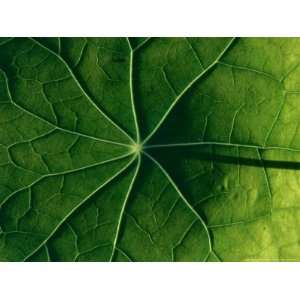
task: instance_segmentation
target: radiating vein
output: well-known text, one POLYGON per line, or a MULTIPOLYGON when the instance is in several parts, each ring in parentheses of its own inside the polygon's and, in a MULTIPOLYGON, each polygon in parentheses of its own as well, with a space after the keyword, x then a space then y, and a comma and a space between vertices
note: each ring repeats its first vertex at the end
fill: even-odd
POLYGON ((138 122, 137 118, 137 114, 135 106, 134 94, 133 85, 133 50, 130 43, 129 38, 126 38, 129 46, 130 52, 130 56, 129 75, 130 93, 132 112, 133 116, 135 125, 136 133, 136 143, 139 144, 140 142, 140 135, 138 122))
POLYGON ((43 242, 35 249, 28 255, 24 258, 24 262, 37 252, 40 248, 44 246, 47 242, 68 219, 77 211, 81 208, 83 204, 84 204, 96 193, 121 174, 131 165, 136 158, 135 155, 126 165, 117 172, 98 187, 86 197, 65 216, 58 224, 43 242))
POLYGON ((117 248, 117 244, 119 239, 120 231, 124 214, 128 200, 132 191, 132 189, 138 175, 141 164, 141 157, 142 156, 138 155, 138 161, 135 172, 132 179, 125 197, 120 213, 119 217, 116 231, 115 236, 115 238, 113 242, 112 255, 111 253, 110 261, 112 261, 114 257, 115 253, 115 251, 117 248))
POLYGON ((87 138, 95 140, 106 143, 118 145, 128 147, 131 145, 123 143, 105 139, 100 138, 86 134, 76 131, 63 128, 42 117, 37 115, 23 107, 14 101, 11 93, 10 90, 8 79, 6 73, 2 70, 0 68, 0 71, 3 75, 5 79, 6 88, 7 88, 8 95, 12 104, 19 109, 25 113, 41 121, 46 123, 54 128, 62 131, 68 133, 73 134, 87 138))
POLYGON ((206 233, 208 241, 209 251, 210 253, 212 250, 212 243, 210 234, 207 226, 203 219, 191 205, 182 193, 176 184, 171 177, 160 163, 152 156, 145 152, 143 152, 151 161, 155 163, 165 176, 173 187, 184 202, 186 205, 200 222, 202 225, 206 233))
POLYGON ((134 142, 129 134, 112 120, 96 103, 88 94, 82 86, 69 65, 68 64, 62 57, 53 51, 49 48, 40 43, 35 39, 34 38, 30 38, 33 42, 49 52, 59 59, 65 66, 69 72, 71 76, 83 94, 95 109, 110 123, 121 132, 132 142, 134 142))
POLYGON ((213 63, 212 63, 204 70, 195 77, 182 91, 175 99, 170 106, 161 119, 154 128, 151 133, 147 136, 143 142, 143 144, 146 144, 150 139, 158 130, 164 122, 176 105, 182 98, 191 88, 196 82, 202 78, 216 65, 229 49, 235 40, 233 37, 230 41, 213 63))
POLYGON ((291 147, 271 146, 264 146, 248 144, 229 143, 225 142, 205 141, 201 142, 193 142, 179 143, 161 144, 157 144, 147 145, 143 146, 144 149, 159 148, 165 148, 180 147, 201 146, 217 146, 236 147, 240 147, 256 149, 265 150, 279 150, 296 152, 300 152, 300 149, 290 148, 291 147))
POLYGON ((7 196, 0 205, 0 210, 6 202, 12 197, 16 194, 27 189, 32 187, 39 182, 44 179, 48 177, 65 175, 68 174, 84 170, 95 167, 101 165, 120 160, 130 156, 133 154, 129 152, 120 156, 115 157, 98 163, 93 164, 78 168, 70 170, 54 173, 47 174, 40 177, 36 180, 34 181, 30 184, 14 191, 14 192, 7 196))

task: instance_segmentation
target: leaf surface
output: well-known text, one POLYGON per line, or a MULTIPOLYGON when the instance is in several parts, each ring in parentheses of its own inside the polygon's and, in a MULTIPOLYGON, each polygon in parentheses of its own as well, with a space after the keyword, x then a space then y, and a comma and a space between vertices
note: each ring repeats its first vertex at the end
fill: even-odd
POLYGON ((300 260, 299 232, 300 150, 299 127, 300 63, 300 39, 295 38, 34 38, 1 38, 0 46, 0 261, 259 261, 300 260))

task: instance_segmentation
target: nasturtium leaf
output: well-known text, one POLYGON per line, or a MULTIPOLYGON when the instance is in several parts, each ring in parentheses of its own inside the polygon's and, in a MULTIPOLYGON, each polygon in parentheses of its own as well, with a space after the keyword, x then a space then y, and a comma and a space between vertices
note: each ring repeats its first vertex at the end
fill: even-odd
POLYGON ((300 256, 300 63, 300 38, 24 38, 0 38, 0 261, 300 261, 300 256))

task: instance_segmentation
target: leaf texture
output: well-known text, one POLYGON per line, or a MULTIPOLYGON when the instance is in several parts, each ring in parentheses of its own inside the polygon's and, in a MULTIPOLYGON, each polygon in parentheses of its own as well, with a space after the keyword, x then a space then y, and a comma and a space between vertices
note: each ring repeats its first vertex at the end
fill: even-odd
POLYGON ((298 102, 300 98, 300 38, 0 38, 0 261, 300 261, 300 255, 300 174, 300 112, 298 102))

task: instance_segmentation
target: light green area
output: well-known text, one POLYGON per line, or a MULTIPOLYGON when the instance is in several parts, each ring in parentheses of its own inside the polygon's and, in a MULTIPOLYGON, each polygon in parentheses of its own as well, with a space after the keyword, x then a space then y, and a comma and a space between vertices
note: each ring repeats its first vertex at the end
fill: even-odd
POLYGON ((300 38, 34 38, 0 38, 0 261, 300 261, 300 107, 300 38))

